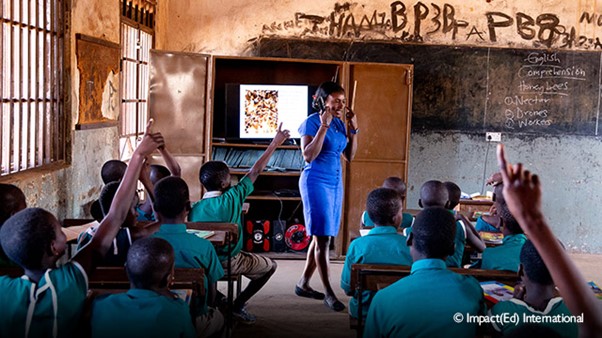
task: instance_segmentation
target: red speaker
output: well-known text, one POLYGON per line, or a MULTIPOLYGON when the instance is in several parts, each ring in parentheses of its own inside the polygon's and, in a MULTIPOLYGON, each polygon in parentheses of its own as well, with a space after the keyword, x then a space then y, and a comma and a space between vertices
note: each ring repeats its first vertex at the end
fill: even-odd
POLYGON ((246 251, 251 252, 267 252, 271 250, 270 241, 268 237, 270 230, 270 221, 266 220, 247 220, 245 228, 245 235, 246 239, 245 246, 246 251))

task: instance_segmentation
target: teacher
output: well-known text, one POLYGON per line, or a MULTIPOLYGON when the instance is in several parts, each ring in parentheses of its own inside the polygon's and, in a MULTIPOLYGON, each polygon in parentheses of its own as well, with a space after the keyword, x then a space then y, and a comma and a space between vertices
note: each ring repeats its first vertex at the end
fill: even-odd
POLYGON ((301 278, 294 289, 298 296, 324 300, 325 305, 335 311, 343 311, 346 307, 336 297, 329 280, 329 246, 331 237, 337 236, 341 218, 343 191, 341 155, 348 161, 353 160, 357 147, 357 117, 346 105, 345 91, 339 84, 332 82, 323 82, 315 93, 312 107, 316 113, 309 115, 299 128, 302 152, 306 164, 300 178, 299 185, 303 204, 305 221, 308 233, 312 238, 308 249, 305 267, 301 278), (326 294, 313 290, 308 283, 317 268, 326 294))

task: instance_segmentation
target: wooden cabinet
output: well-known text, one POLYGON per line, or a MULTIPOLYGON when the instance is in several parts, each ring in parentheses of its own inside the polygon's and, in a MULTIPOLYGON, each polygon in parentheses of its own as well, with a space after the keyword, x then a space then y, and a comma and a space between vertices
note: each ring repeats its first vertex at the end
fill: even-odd
MULTIPOLYGON (((184 177, 191 186, 191 200, 199 199, 201 189, 198 182, 198 171, 201 164, 225 149, 262 149, 262 145, 248 144, 229 140, 227 104, 228 84, 269 84, 280 85, 303 84, 315 89, 320 83, 336 78, 347 91, 347 100, 353 102, 360 129, 358 149, 355 160, 350 163, 344 162, 344 178, 345 190, 341 230, 336 241, 336 254, 344 254, 351 238, 359 234, 359 218, 365 207, 366 196, 373 189, 381 185, 387 176, 398 176, 407 181, 409 149, 412 93, 412 65, 385 64, 270 58, 253 58, 210 56, 159 51, 151 51, 150 116, 156 118, 158 127, 165 135, 169 148, 181 162, 184 177), (173 145, 172 137, 183 145, 173 145), (357 90, 353 92, 355 82, 357 90)), ((275 191, 298 191, 299 170, 287 170, 283 172, 263 172, 255 183, 255 193, 246 200, 251 204, 247 218, 270 219, 275 213, 280 214, 280 219, 303 221, 299 196, 276 196, 275 191)), ((233 176, 240 177, 245 174, 244 168, 232 168, 233 176)), ((295 150, 301 152, 296 145, 282 146, 278 151, 295 150)))

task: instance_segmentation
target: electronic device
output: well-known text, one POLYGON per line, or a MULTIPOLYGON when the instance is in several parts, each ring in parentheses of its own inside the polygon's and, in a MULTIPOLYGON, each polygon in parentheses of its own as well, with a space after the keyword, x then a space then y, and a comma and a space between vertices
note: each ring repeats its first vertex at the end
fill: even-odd
POLYGON ((270 220, 247 220, 245 226, 245 250, 251 252, 267 252, 271 250, 271 244, 269 238, 269 234, 271 229, 270 220))
POLYGON ((284 237, 286 229, 286 222, 283 220, 272 220, 272 233, 270 237, 271 239, 271 243, 272 251, 277 252, 285 252, 286 250, 285 238, 284 237))

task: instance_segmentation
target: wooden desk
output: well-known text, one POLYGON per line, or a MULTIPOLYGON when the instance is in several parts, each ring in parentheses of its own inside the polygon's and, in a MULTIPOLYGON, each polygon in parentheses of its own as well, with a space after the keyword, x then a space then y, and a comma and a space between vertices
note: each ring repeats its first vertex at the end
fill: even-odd
POLYGON ((493 205, 493 201, 489 200, 473 200, 461 199, 459 204, 456 208, 457 210, 468 217, 470 221, 474 221, 478 218, 474 215, 478 212, 484 213, 489 211, 492 205, 493 205))

